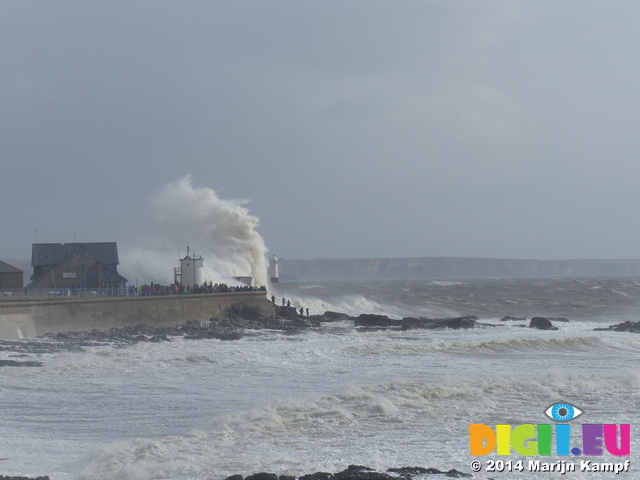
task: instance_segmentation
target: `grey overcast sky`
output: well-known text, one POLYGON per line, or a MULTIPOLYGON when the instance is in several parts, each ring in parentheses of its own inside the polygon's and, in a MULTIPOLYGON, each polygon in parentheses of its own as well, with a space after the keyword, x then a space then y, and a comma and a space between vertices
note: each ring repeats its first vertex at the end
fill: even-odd
MULTIPOLYGON (((120 248, 145 252, 147 221, 161 205, 152 201, 167 186, 190 174, 193 188, 212 188, 222 200, 244 199, 270 254, 291 258, 449 256, 556 259, 591 258, 640 258, 640 154, 640 2, 634 1, 342 1, 5 1, 0 2, 0 259, 29 259, 37 231, 39 242, 82 242, 117 241, 120 248)), ((172 216, 200 207, 180 197, 164 199, 172 216)))

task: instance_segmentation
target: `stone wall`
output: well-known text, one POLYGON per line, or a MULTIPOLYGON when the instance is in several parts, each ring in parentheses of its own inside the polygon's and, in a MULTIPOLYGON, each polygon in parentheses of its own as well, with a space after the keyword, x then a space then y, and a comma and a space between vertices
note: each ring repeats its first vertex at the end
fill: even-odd
POLYGON ((54 333, 77 331, 105 330, 114 327, 134 326, 140 324, 146 324, 157 327, 179 325, 191 320, 206 320, 238 304, 253 306, 266 316, 271 317, 275 316, 275 307, 266 297, 266 292, 239 292, 231 293, 142 297, 128 297, 85 299, 34 300, 30 301, 16 300, 0 301, 0 339, 16 339, 40 336, 46 333, 54 333))

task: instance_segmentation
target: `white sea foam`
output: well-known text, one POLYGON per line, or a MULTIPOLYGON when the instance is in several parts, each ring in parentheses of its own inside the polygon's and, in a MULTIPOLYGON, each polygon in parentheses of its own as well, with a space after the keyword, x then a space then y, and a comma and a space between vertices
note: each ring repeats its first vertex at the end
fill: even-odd
POLYGON ((310 312, 317 314, 321 314, 327 311, 334 311, 348 314, 349 315, 358 315, 362 313, 368 313, 386 315, 397 318, 402 318, 403 314, 402 310, 396 307, 379 303, 362 295, 350 294, 352 295, 345 295, 325 300, 292 292, 287 292, 284 296, 291 301, 293 305, 298 307, 309 308, 310 312))
POLYGON ((123 249, 121 255, 128 270, 145 279, 167 284, 173 282, 173 268, 177 266, 179 248, 186 256, 186 246, 189 241, 191 254, 201 255, 204 259, 205 281, 228 282, 232 276, 252 276, 256 285, 266 285, 267 279, 266 245, 263 239, 256 230, 258 219, 245 208, 246 200, 227 200, 220 198, 213 189, 193 186, 190 175, 164 186, 151 198, 149 208, 151 222, 138 238, 139 246, 131 249, 123 249))
POLYGON ((605 349, 614 348, 605 340, 594 337, 570 337, 568 338, 514 338, 472 342, 447 342, 441 341, 430 343, 419 342, 401 343, 369 343, 361 345, 353 345, 343 348, 347 351, 367 355, 423 355, 427 353, 437 353, 459 355, 492 355, 498 353, 539 352, 544 351, 551 352, 556 351, 563 352, 574 351, 593 352, 605 349))
POLYGON ((274 402, 261 409, 231 414, 216 421, 210 430, 198 431, 185 435, 110 444, 96 450, 84 460, 80 479, 111 479, 134 480, 175 476, 179 474, 211 472, 216 479, 235 473, 247 474, 260 470, 298 475, 319 469, 335 471, 345 467, 352 457, 366 458, 370 465, 386 468, 397 462, 408 464, 425 463, 423 454, 414 450, 408 454, 395 448, 392 441, 402 438, 402 444, 419 444, 429 451, 431 464, 446 468, 449 454, 461 455, 468 446, 462 441, 457 445, 436 441, 453 435, 462 436, 469 423, 491 423, 499 422, 526 423, 542 416, 542 406, 561 398, 582 398, 581 408, 595 412, 590 418, 600 421, 598 397, 607 394, 613 382, 629 391, 638 386, 638 373, 622 373, 613 377, 598 375, 564 375, 557 373, 538 378, 518 379, 503 377, 468 380, 445 378, 433 383, 399 381, 370 386, 349 386, 329 396, 274 402), (346 444, 350 450, 336 455, 346 444), (540 407, 531 404, 532 397, 536 399, 540 407))
MULTIPOLYGON (((293 306, 298 307, 309 308, 311 314, 321 314, 327 311, 333 311, 355 316, 365 313, 370 314, 386 315, 391 318, 395 319, 399 319, 410 316, 457 316, 457 313, 451 309, 438 307, 433 307, 427 304, 416 308, 399 307, 394 305, 377 301, 360 294, 353 294, 336 296, 326 299, 322 299, 296 292, 285 292, 284 296, 291 301, 293 306)), ((280 295, 276 302, 280 300, 283 295, 280 295)))
POLYGON ((433 281, 429 283, 433 284, 431 285, 444 286, 456 286, 463 285, 467 284, 465 282, 455 281, 433 281))

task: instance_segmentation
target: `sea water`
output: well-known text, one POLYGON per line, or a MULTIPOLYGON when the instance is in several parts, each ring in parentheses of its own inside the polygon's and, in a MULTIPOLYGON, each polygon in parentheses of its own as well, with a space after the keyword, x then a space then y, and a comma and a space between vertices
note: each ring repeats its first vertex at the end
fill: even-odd
MULTIPOLYGON (((391 467, 420 466, 473 473, 474 478, 558 478, 558 474, 535 472, 486 472, 487 461, 530 460, 520 455, 476 457, 469 455, 469 424, 508 425, 555 423, 543 414, 552 403, 568 402, 584 411, 577 423, 631 424, 631 457, 597 457, 609 463, 631 459, 629 478, 639 478, 640 466, 634 463, 640 448, 636 426, 640 424, 640 335, 625 332, 597 331, 593 329, 637 318, 640 283, 633 279, 568 279, 524 280, 493 280, 303 283, 299 291, 284 294, 296 306, 309 307, 312 314, 330 310, 387 314, 393 317, 478 315, 480 324, 473 330, 358 330, 347 320, 291 334, 274 331, 246 331, 246 337, 236 341, 174 339, 161 343, 142 343, 124 347, 108 344, 86 348, 81 352, 23 353, 5 343, 0 358, 43 363, 38 367, 5 367, 0 370, 0 426, 0 474, 49 475, 54 479, 222 479, 236 472, 245 475, 261 471, 294 475, 322 471, 337 472, 354 463, 384 470, 391 467), (558 331, 529 329, 527 321, 501 321, 504 315, 566 317, 570 322, 555 321, 558 331), (469 465, 479 459, 484 469, 474 474, 469 465)), ((567 478, 612 478, 613 473, 566 473, 567 478)), ((550 456, 543 460, 579 462, 580 457, 550 456)))

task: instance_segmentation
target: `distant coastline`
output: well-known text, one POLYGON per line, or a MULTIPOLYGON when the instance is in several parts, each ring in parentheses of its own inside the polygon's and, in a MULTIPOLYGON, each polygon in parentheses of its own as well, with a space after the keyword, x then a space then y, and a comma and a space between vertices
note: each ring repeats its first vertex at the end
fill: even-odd
POLYGON ((627 277, 640 276, 640 259, 564 260, 546 260, 446 257, 378 258, 380 259, 324 259, 302 260, 279 258, 281 281, 394 280, 476 278, 497 278, 594 277, 627 277))

